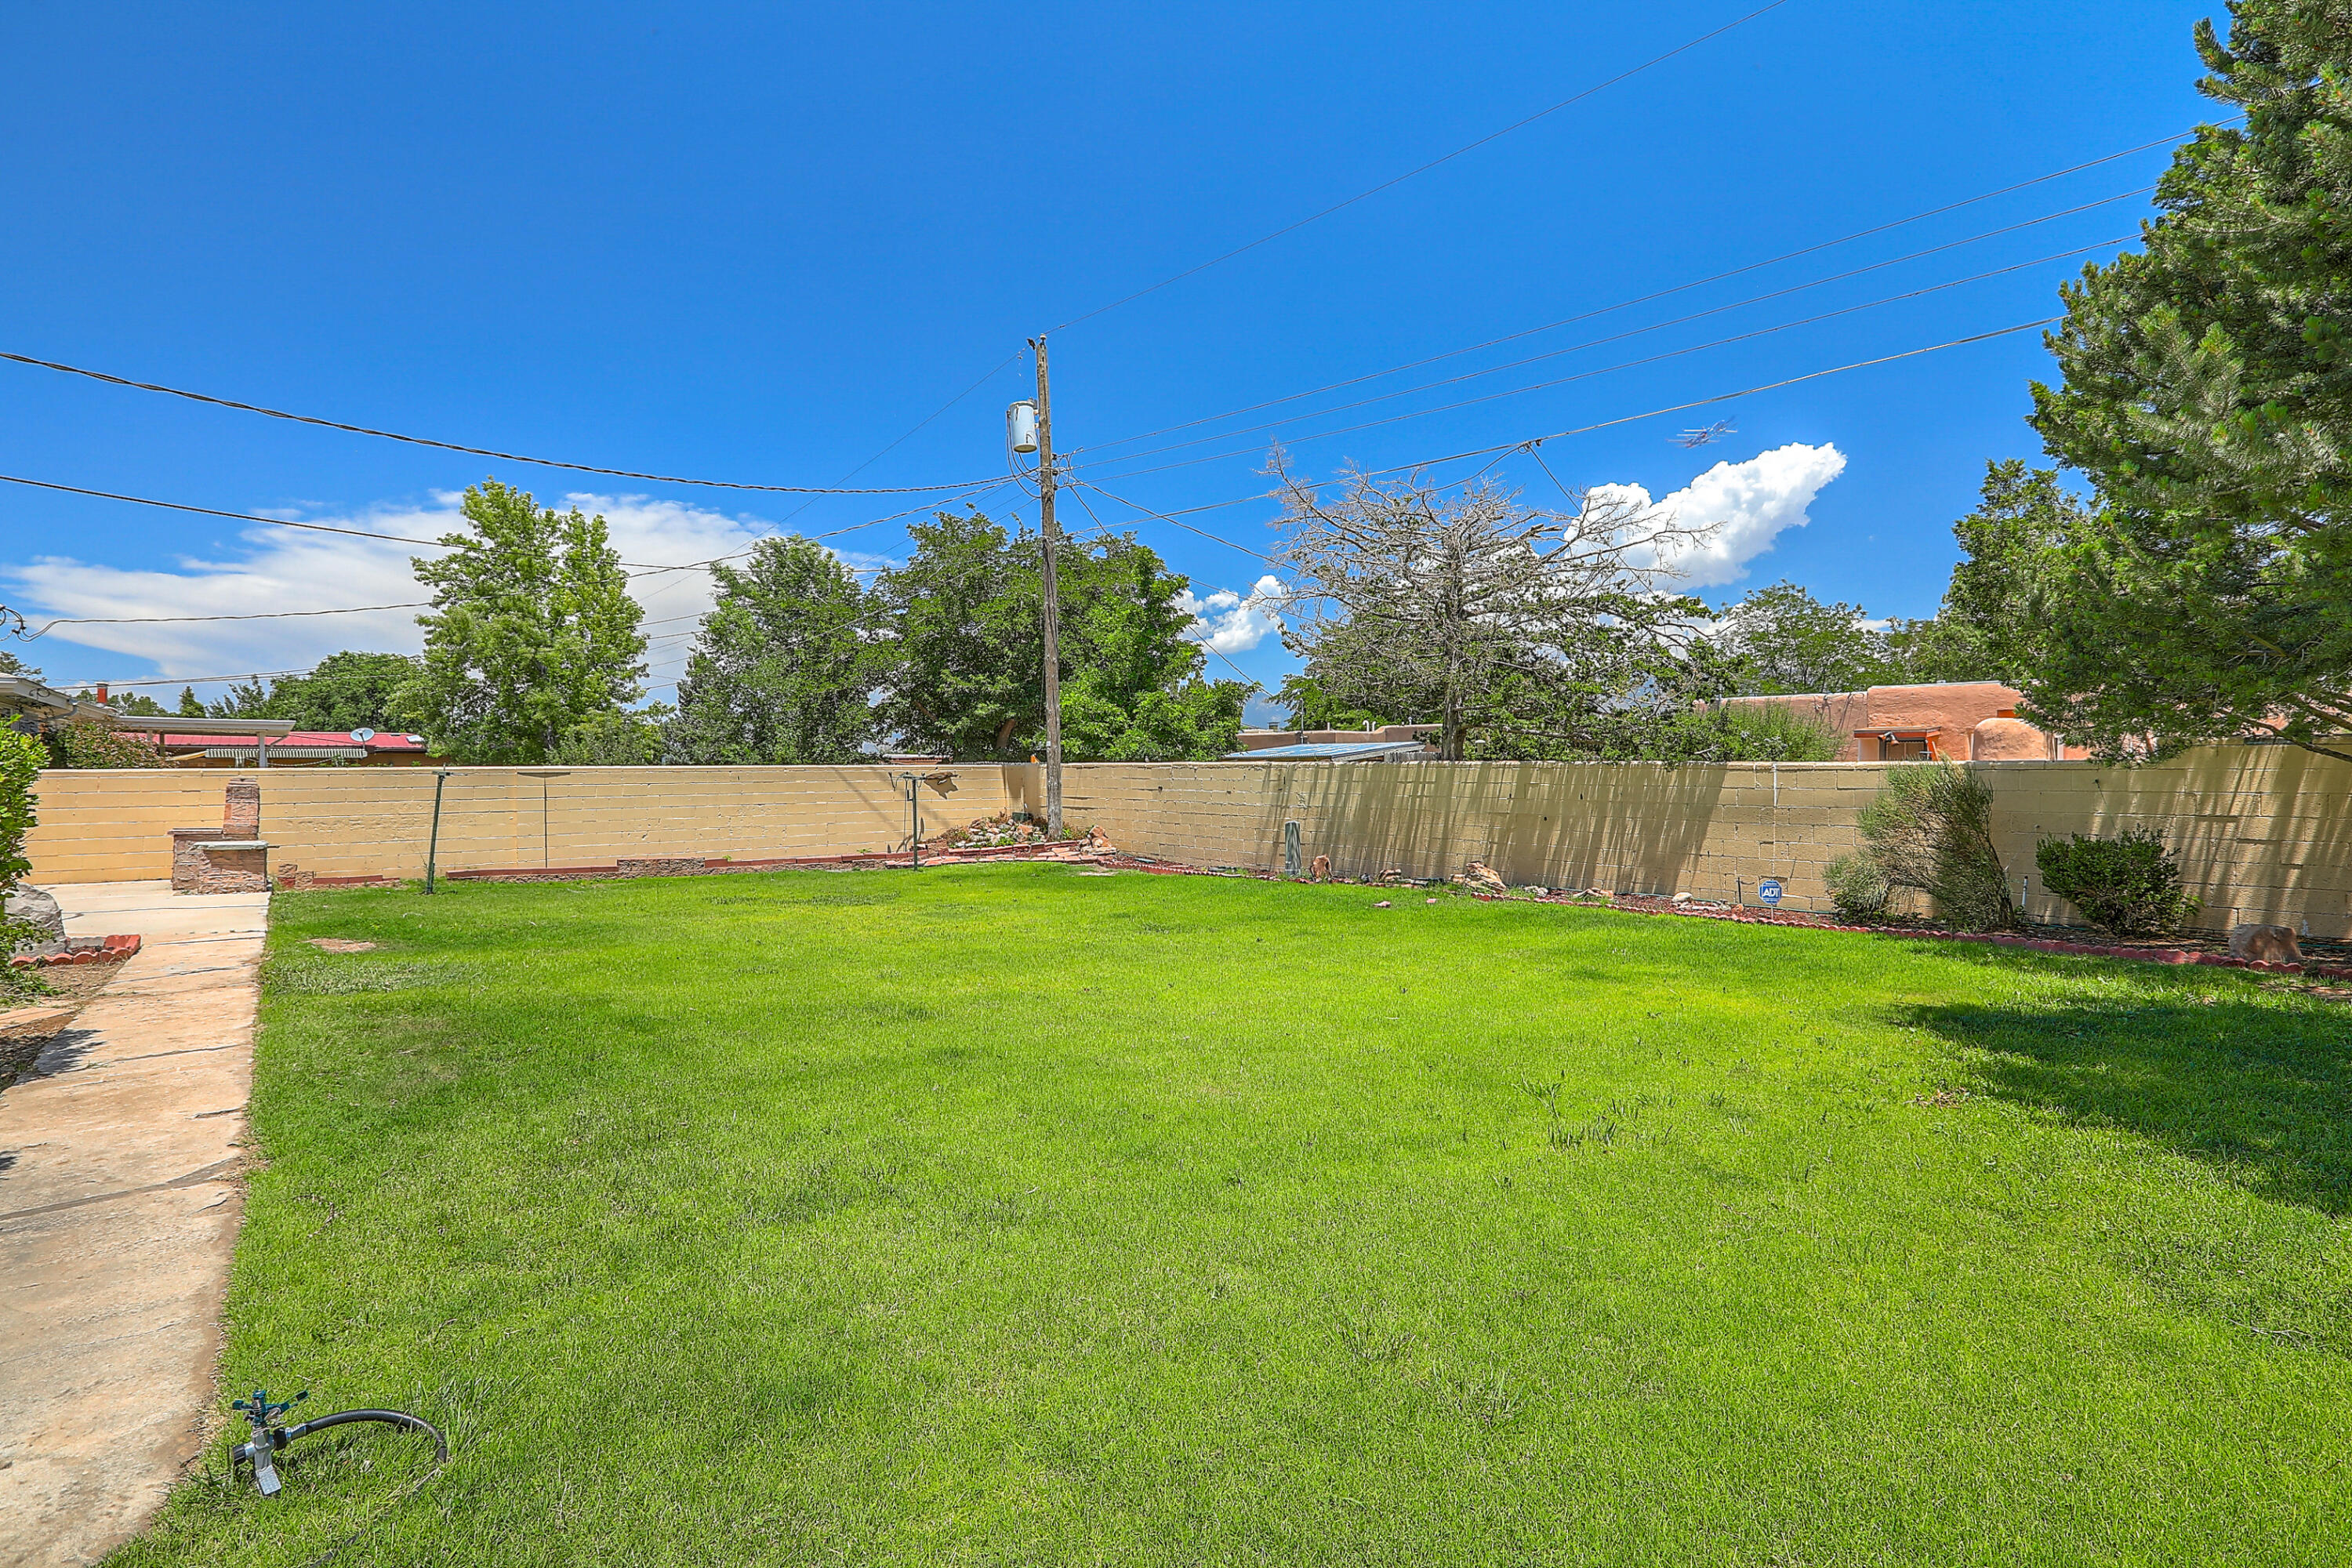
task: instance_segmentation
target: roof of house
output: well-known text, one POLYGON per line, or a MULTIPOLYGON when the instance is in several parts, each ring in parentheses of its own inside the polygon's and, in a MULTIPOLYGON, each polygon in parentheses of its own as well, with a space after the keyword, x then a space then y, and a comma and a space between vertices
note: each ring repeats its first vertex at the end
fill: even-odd
MULTIPOLYGON (((362 742, 354 732, 294 730, 281 737, 272 736, 269 744, 273 753, 293 754, 296 748, 358 751, 369 753, 424 753, 427 751, 424 736, 386 731, 373 733, 362 742)), ((164 751, 180 750, 254 748, 257 738, 251 734, 205 734, 164 731, 158 736, 164 751)), ((171 721, 159 720, 159 727, 171 721)))
POLYGON ((1260 762, 1272 761, 1325 761, 1338 763, 1402 758, 1424 754, 1426 748, 1418 741, 1342 743, 1306 743, 1228 752, 1223 760, 1260 762))

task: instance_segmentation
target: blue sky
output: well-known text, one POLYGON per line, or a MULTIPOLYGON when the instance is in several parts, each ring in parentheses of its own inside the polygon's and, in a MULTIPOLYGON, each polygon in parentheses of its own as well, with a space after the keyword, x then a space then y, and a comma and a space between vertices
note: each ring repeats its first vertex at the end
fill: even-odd
MULTIPOLYGON (((1025 356, 908 435, 1024 340, 1344 199, 1733 20, 1756 0, 1601 5, 141 8, 42 0, 1 10, 2 350, 455 442, 623 468, 776 484, 913 485, 1003 475, 1002 407, 1025 389, 1025 356)), ((2057 284, 2147 213, 2137 195, 1902 262, 1895 259, 2146 187, 2165 165, 2161 147, 1832 248, 1402 374, 1150 439, 1124 439, 1587 313, 2179 133, 2205 116, 2189 32, 2217 5, 2158 0, 1906 5, 1790 0, 1736 29, 1336 214, 1053 335, 1056 436, 1084 480, 1160 511, 1250 497, 1272 438, 1307 473, 1402 464, 1577 427, 2051 315, 2057 284), (2002 275, 1709 348, 1720 340, 2029 262, 2002 275), (1749 297, 1891 260, 1896 264, 1753 304, 1749 297), (1444 387, 1423 384, 1539 353, 1554 357, 1444 387)), ((2039 454, 2021 416, 2048 358, 2031 331, 1546 443, 1542 456, 1565 485, 1629 484, 1735 521, 1702 589, 1714 601, 1785 575, 1879 615, 1931 613, 1987 458, 2039 454), (1719 418, 1738 432, 1696 451, 1669 437, 1719 418)), ((606 510, 632 561, 696 560, 774 529, 841 530, 921 499, 785 497, 615 479, 401 446, 0 363, 0 474, 399 533, 440 531, 452 492, 487 475, 606 510)), ((414 599, 404 548, 0 486, 0 597, 34 618, 337 608, 414 599)), ((408 611, 354 617, 60 628, 17 653, 58 680, 154 679, 296 668, 339 647, 414 647, 408 611)), ((1103 523, 1135 527, 1208 595, 1248 594, 1265 563, 1082 490, 1103 523)), ((645 581, 657 689, 681 663, 702 576, 645 581)), ((1233 664, 1272 687, 1290 663, 1261 616, 1212 604, 1233 664)), ((1188 518, 1247 550, 1270 551, 1272 506, 1255 501, 1188 518)), ((893 558, 905 536, 888 523, 835 539, 860 564, 893 558)), ((1509 456, 1496 471, 1539 502, 1558 496, 1531 460, 1509 456)), ((1033 520, 1035 503, 1007 489, 981 504, 1033 520)))

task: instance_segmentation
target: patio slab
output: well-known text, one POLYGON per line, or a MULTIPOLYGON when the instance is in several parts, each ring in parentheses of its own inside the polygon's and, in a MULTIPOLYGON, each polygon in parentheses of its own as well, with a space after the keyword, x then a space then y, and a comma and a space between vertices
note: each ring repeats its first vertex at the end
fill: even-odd
POLYGON ((58 887, 68 936, 139 932, 145 943, 109 986, 45 1047, 27 1078, 0 1094, 0 1568, 39 1568, 94 1563, 142 1527, 200 1449, 213 1412, 222 1304, 239 1221, 253 1035, 268 895, 173 896, 165 881, 58 887))

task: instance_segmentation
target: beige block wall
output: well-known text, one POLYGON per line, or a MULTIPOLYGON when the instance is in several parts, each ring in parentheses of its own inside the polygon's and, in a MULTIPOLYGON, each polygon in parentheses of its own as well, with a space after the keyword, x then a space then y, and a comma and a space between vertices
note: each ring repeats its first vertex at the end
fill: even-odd
MULTIPOLYGON (((1468 859, 1484 860, 1511 883, 1731 898, 1769 876, 1784 881, 1788 908, 1827 908, 1826 863, 1856 847, 1858 812, 1883 786, 1889 764, 1391 763, 1243 763, 1087 764, 1067 769, 1065 806, 1071 823, 1101 826, 1120 847, 1194 864, 1278 868, 1286 818, 1301 822, 1307 858, 1327 853, 1341 875, 1370 876, 1392 868, 1423 879, 1454 875, 1468 859)), ((2352 935, 2352 765, 2282 746, 2203 749, 2165 764, 2130 770, 2082 762, 1979 763, 1994 794, 1996 839, 2013 886, 2032 876, 2031 913, 2072 921, 2076 911, 2042 891, 2032 856, 2040 838, 2153 825, 2165 832, 2210 927, 2256 920, 2308 927, 2316 937, 2352 935)))
MULTIPOLYGON (((621 857, 695 856, 747 859, 822 856, 903 847, 910 821, 904 784, 891 768, 582 768, 542 781, 513 768, 453 769, 444 793, 437 864, 445 870, 610 864, 621 857)), ((273 845, 272 867, 295 864, 325 876, 423 876, 436 782, 431 770, 286 768, 236 773, 182 770, 50 771, 38 775, 38 824, 27 839, 33 883, 60 883, 167 878, 170 870, 169 828, 220 825, 226 778, 251 777, 262 784, 262 837, 273 845)), ((927 836, 1007 808, 1010 770, 992 765, 926 770, 949 774, 945 784, 919 787, 927 836)))
MULTIPOLYGON (((1823 867, 1855 846, 1858 811, 1883 786, 1888 764, 1246 763, 1073 765, 1066 770, 1066 819, 1076 827, 1099 826, 1122 848, 1197 865, 1279 868, 1285 820, 1301 822, 1306 857, 1327 853, 1340 874, 1450 877, 1477 858, 1514 883, 1731 898, 1769 875, 1784 881, 1790 908, 1827 908, 1823 867)), ((2153 824, 2164 830, 2211 926, 2257 919, 2300 926, 2326 938, 2352 934, 2352 765, 2284 747, 2228 747, 2135 770, 2076 762, 1977 764, 1994 790, 1996 836, 2012 882, 2035 874, 2031 910, 2037 918, 2075 918, 2040 889, 2032 856, 2040 837, 2153 824)), ((517 769, 455 769, 445 795, 439 864, 446 870, 609 864, 624 856, 809 857, 902 847, 908 831, 904 785, 888 768, 576 768, 542 783, 517 769)), ((39 824, 29 839, 36 883, 167 877, 170 827, 219 823, 225 773, 163 771, 43 773, 39 824)), ((429 770, 283 769, 257 772, 274 865, 298 864, 323 875, 422 876, 435 781, 429 770)), ((1011 808, 1044 815, 1041 768, 954 765, 948 786, 920 791, 926 836, 1011 808)))

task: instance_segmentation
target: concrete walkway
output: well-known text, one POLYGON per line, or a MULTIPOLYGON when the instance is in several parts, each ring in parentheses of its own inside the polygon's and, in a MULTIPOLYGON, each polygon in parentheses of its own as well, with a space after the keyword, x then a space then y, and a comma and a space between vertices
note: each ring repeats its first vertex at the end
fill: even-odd
POLYGON ((241 1172, 267 895, 176 896, 163 881, 58 886, 69 935, 139 932, 144 947, 39 1057, 31 1076, 0 1094, 0 1568, 92 1563, 143 1524, 199 1449, 213 1406, 222 1305, 242 1205, 241 1172))

